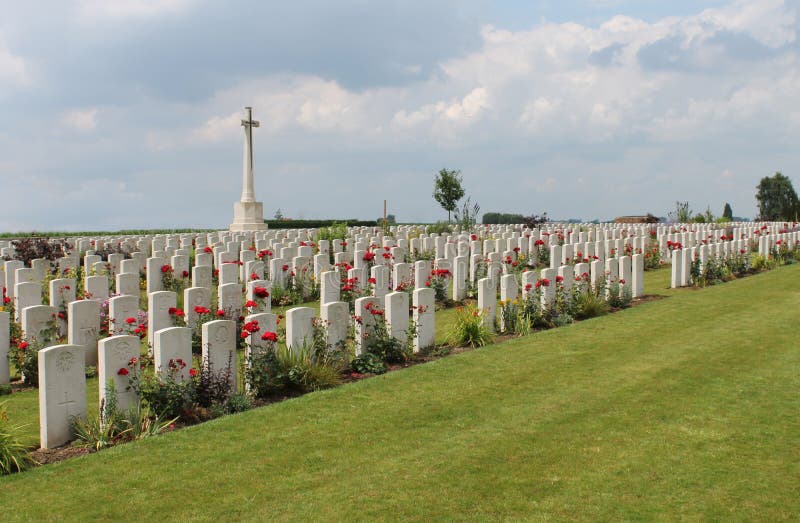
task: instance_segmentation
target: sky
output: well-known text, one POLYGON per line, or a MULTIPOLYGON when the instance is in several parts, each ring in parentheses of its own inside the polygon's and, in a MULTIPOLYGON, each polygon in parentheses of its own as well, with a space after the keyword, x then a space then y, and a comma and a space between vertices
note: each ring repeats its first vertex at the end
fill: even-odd
POLYGON ((485 212, 546 213, 553 218, 606 219, 632 214, 666 215, 678 200, 719 215, 728 201, 737 217, 756 215, 755 188, 761 178, 780 171, 800 186, 800 45, 797 38, 799 0, 722 1, 600 0, 523 1, 303 0, 287 2, 188 0, 0 0, 0 231, 228 227, 242 189, 242 108, 250 105, 261 126, 254 130, 255 193, 269 219, 279 210, 287 218, 376 218, 383 213, 383 199, 400 222, 430 222, 447 218, 432 196, 435 175, 442 168, 461 170, 465 192, 485 212))

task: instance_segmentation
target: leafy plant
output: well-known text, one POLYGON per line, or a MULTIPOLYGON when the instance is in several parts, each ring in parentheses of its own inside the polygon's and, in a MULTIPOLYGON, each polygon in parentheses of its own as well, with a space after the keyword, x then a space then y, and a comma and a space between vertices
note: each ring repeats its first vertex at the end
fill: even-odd
POLYGON ((577 294, 575 298, 575 302, 576 318, 581 319, 586 319, 604 315, 608 313, 610 309, 608 302, 598 293, 590 291, 588 292, 582 292, 577 294))
POLYGON ((457 202, 464 196, 465 192, 462 186, 462 177, 459 170, 449 170, 445 168, 439 171, 435 178, 435 185, 433 195, 434 199, 439 203, 442 208, 448 212, 448 225, 450 222, 451 212, 455 210, 457 206, 457 202))
POLYGON ((386 367, 381 358, 374 354, 367 352, 353 359, 350 366, 353 371, 363 374, 382 374, 386 372, 386 367))
POLYGON ((468 345, 474 348, 484 346, 491 342, 493 336, 491 330, 486 324, 486 315, 484 311, 478 310, 476 306, 471 303, 464 307, 458 307, 456 310, 456 318, 452 329, 447 338, 449 343, 458 346, 464 346, 468 345))
POLYGON ((251 355, 247 372, 249 385, 257 397, 267 397, 273 394, 292 391, 307 392, 334 387, 341 383, 340 366, 336 361, 332 361, 315 353, 312 347, 306 347, 290 349, 284 346, 278 346, 251 355))
POLYGON ((23 426, 14 426, 10 424, 5 405, 7 401, 0 404, 0 475, 4 475, 24 470, 35 463, 31 456, 27 447, 22 441, 22 432, 23 426))

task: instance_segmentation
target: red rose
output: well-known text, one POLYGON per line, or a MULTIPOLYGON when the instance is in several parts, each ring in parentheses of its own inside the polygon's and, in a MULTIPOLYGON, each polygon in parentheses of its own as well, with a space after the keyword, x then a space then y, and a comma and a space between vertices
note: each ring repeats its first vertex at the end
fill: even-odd
POLYGON ((275 332, 267 331, 265 332, 264 332, 261 338, 265 341, 276 342, 277 342, 277 335, 275 332))
POLYGON ((176 307, 170 307, 168 310, 168 314, 172 315, 176 314, 177 309, 178 310, 176 307))
POLYGON ((183 270, 185 271, 182 271, 182 276, 185 278, 189 276, 189 272, 187 270, 183 270))
POLYGON ((10 297, 5 296, 3 299, 4 304, 8 304, 12 301, 10 297))
POLYGON ((204 249, 204 252, 207 253, 213 253, 213 249, 210 247, 206 246, 204 249))
POLYGON ((23 341, 19 343, 18 347, 20 350, 24 350, 28 347, 28 343, 25 341, 23 341))
POLYGON ((245 307, 251 308, 252 307, 258 307, 258 305, 255 301, 251 300, 247 300, 246 304, 245 302, 245 307))
POLYGON ((220 317, 224 317, 225 314, 223 310, 221 309, 219 309, 216 313, 217 316, 220 317))
POLYGON ((368 281, 368 283, 372 284, 376 284, 376 279, 374 278, 369 278, 368 281))
POLYGON ((193 368, 191 368, 189 372, 190 377, 196 377, 198 373, 197 369, 193 368))
POLYGON ((171 266, 166 264, 161 266, 161 272, 163 273, 167 273, 171 271, 173 269, 170 267, 171 266))
POLYGON ((563 276, 560 276, 560 275, 556 277, 556 282, 558 283, 562 283, 564 279, 563 280, 563 276))
POLYGON ((532 284, 529 283, 525 285, 525 291, 530 291, 532 287, 532 284))
POLYGON ((282 267, 282 271, 285 272, 289 269, 289 265, 288 264, 284 264, 282 267))
POLYGON ((128 369, 124 367, 122 368, 120 368, 117 373, 120 376, 127 376, 129 373, 128 369))
POLYGON ((136 322, 136 319, 132 317, 128 317, 130 318, 126 318, 125 322, 128 324, 132 324, 136 322))

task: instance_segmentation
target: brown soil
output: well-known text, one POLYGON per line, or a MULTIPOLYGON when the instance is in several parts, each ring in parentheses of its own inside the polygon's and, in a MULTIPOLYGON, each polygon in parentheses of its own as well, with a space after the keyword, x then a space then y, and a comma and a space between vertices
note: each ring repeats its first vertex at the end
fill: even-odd
POLYGON ((37 464, 42 465, 54 463, 78 456, 86 455, 95 451, 92 449, 67 445, 53 449, 44 449, 40 448, 32 452, 31 455, 37 464))

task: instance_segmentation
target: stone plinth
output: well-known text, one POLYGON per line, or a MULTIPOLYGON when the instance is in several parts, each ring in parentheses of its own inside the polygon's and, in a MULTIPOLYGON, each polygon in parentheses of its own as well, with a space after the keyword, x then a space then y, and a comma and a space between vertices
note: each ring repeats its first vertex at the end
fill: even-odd
POLYGON ((260 231, 267 230, 267 226, 263 218, 263 202, 234 202, 234 222, 230 225, 230 230, 235 232, 248 231, 260 231))

